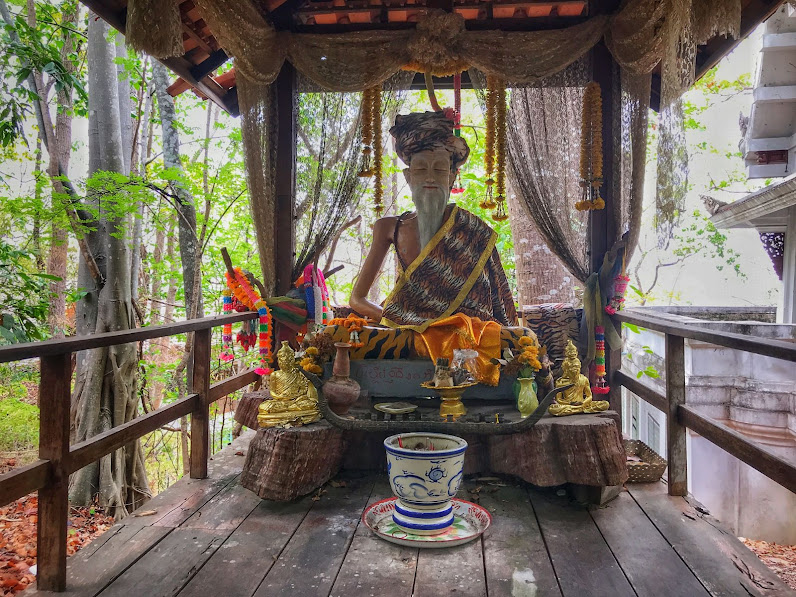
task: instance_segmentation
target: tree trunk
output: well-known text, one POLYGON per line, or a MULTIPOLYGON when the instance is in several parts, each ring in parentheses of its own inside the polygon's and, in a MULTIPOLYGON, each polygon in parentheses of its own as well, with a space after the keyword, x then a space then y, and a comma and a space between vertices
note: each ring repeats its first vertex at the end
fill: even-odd
MULTIPOLYGON (((182 266, 186 313, 189 318, 202 316, 201 291, 194 294, 194 279, 200 248, 198 244, 196 214, 193 197, 177 180, 172 180, 171 186, 177 198, 178 226, 178 234, 182 266)), ((173 98, 168 94, 168 73, 165 66, 154 60, 152 76, 153 84, 157 97, 162 127, 162 137, 164 164, 167 169, 182 172, 183 168, 180 159, 180 143, 179 134, 175 124, 176 117, 173 98)))
MULTIPOLYGON (((74 428, 73 441, 80 442, 131 420, 137 416, 138 400, 136 377, 138 358, 135 343, 89 350, 80 362, 73 397, 74 428)), ((108 24, 92 15, 89 19, 88 66, 90 95, 89 116, 89 134, 90 176, 100 172, 126 173, 120 106, 118 74, 114 62, 116 47, 107 40, 108 24)), ((105 283, 91 299, 97 304, 83 310, 84 314, 96 314, 92 322, 87 316, 82 323, 84 329, 92 328, 98 333, 126 330, 134 327, 130 288, 130 266, 128 240, 129 217, 106 210, 96 231, 91 233, 91 244, 103 250, 105 257, 105 283)), ((135 441, 75 473, 70 480, 70 499, 74 504, 87 505, 99 494, 99 503, 117 518, 123 517, 143 503, 150 495, 140 442, 135 441)))

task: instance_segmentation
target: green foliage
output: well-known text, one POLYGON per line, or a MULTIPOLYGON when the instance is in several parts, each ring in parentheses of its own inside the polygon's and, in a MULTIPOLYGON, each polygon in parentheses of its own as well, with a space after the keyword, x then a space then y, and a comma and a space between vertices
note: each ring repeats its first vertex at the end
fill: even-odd
POLYGON ((39 408, 21 401, 15 397, 0 399, 0 452, 28 450, 38 445, 39 435, 39 408))
MULTIPOLYGON (((22 16, 17 15, 11 25, 0 21, 0 92, 0 146, 9 146, 24 137, 23 122, 33 115, 33 103, 41 98, 26 85, 29 75, 34 72, 41 73, 52 85, 56 92, 67 89, 77 92, 79 106, 85 106, 87 95, 81 79, 71 72, 61 59, 60 54, 66 35, 77 39, 76 47, 80 47, 83 34, 62 24, 60 9, 46 2, 39 2, 36 10, 42 16, 37 27, 30 27, 22 16)), ((78 65, 81 59, 77 51, 67 58, 74 65, 78 65)))
POLYGON ((742 270, 739 262, 740 254, 726 244, 727 236, 715 227, 708 217, 697 210, 692 213, 693 221, 683 227, 674 237, 676 242, 673 252, 676 257, 683 259, 699 254, 721 261, 715 267, 722 272, 726 266, 730 267, 735 274, 742 278, 746 278, 746 274, 742 270))
POLYGON ((44 339, 45 326, 49 305, 50 292, 48 286, 49 281, 57 278, 36 271, 32 253, 17 249, 0 237, 0 305, 2 309, 2 323, 0 327, 0 344, 21 342, 44 339))

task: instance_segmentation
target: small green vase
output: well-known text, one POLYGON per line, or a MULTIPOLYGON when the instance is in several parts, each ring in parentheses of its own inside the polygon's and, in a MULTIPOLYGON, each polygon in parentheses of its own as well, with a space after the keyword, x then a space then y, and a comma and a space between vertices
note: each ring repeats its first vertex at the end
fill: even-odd
POLYGON ((517 406, 522 418, 526 418, 532 414, 539 405, 536 389, 536 384, 533 377, 517 378, 520 388, 517 397, 517 406))

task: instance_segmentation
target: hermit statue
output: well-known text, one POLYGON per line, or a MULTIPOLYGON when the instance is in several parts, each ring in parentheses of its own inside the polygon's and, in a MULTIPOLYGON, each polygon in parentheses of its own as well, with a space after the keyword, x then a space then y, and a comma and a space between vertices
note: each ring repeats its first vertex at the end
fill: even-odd
POLYGON ((295 358, 295 354, 286 341, 282 341, 282 346, 277 353, 277 360, 280 368, 269 375, 268 380, 271 399, 263 402, 259 407, 258 420, 260 427, 267 427, 308 424, 319 420, 321 416, 318 406, 318 399, 317 390, 300 371, 295 358))
POLYGON ((390 327, 405 327, 421 332, 435 321, 457 313, 506 326, 517 324, 517 316, 509 286, 495 245, 497 234, 482 219, 448 202, 457 171, 470 155, 465 139, 453 135, 453 122, 442 111, 397 115, 394 127, 390 129, 398 156, 409 166, 403 171, 411 192, 416 211, 379 219, 375 224, 372 244, 352 292, 350 304, 357 312, 390 327), (366 297, 391 246, 395 247, 401 271, 394 290, 383 306, 374 303, 366 297))
POLYGON ((488 225, 475 215, 448 202, 456 174, 470 153, 465 140, 453 134, 453 122, 443 111, 398 115, 391 130, 398 156, 409 166, 403 171, 411 192, 416 211, 379 219, 375 224, 372 244, 353 289, 349 305, 356 311, 386 327, 408 329, 418 333, 422 339, 414 345, 434 362, 440 357, 451 358, 454 348, 475 348, 478 353, 476 378, 483 383, 496 386, 500 372, 490 360, 500 357, 500 326, 517 326, 517 317, 512 295, 495 244, 498 236, 488 225), (368 299, 368 293, 391 246, 395 248, 401 269, 394 289, 382 306, 368 299))
POLYGON ((563 376, 556 381, 556 388, 574 383, 572 387, 556 395, 555 403, 550 406, 549 411, 552 415, 559 416, 582 413, 594 413, 607 410, 609 406, 608 401, 592 401, 592 393, 588 378, 580 373, 581 363, 577 355, 577 350, 570 339, 565 350, 565 359, 562 366, 563 376))

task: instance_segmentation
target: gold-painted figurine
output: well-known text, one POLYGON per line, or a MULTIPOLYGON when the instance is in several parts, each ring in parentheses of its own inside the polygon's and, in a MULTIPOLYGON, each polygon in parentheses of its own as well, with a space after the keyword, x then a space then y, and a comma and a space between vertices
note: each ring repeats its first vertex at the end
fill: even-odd
POLYGON ((556 395, 555 403, 550 406, 549 413, 555 416, 560 416, 583 413, 593 413, 605 411, 609 406, 608 401, 592 401, 592 393, 588 378, 580 373, 581 363, 577 355, 577 349, 570 340, 565 350, 565 359, 562 366, 563 374, 556 382, 556 388, 574 383, 572 387, 556 395))
POLYGON ((269 389, 271 398, 263 402, 259 407, 258 420, 260 427, 293 426, 310 423, 320 420, 321 416, 318 406, 318 397, 317 390, 300 371, 295 358, 295 353, 284 340, 277 354, 279 369, 269 375, 269 389))

